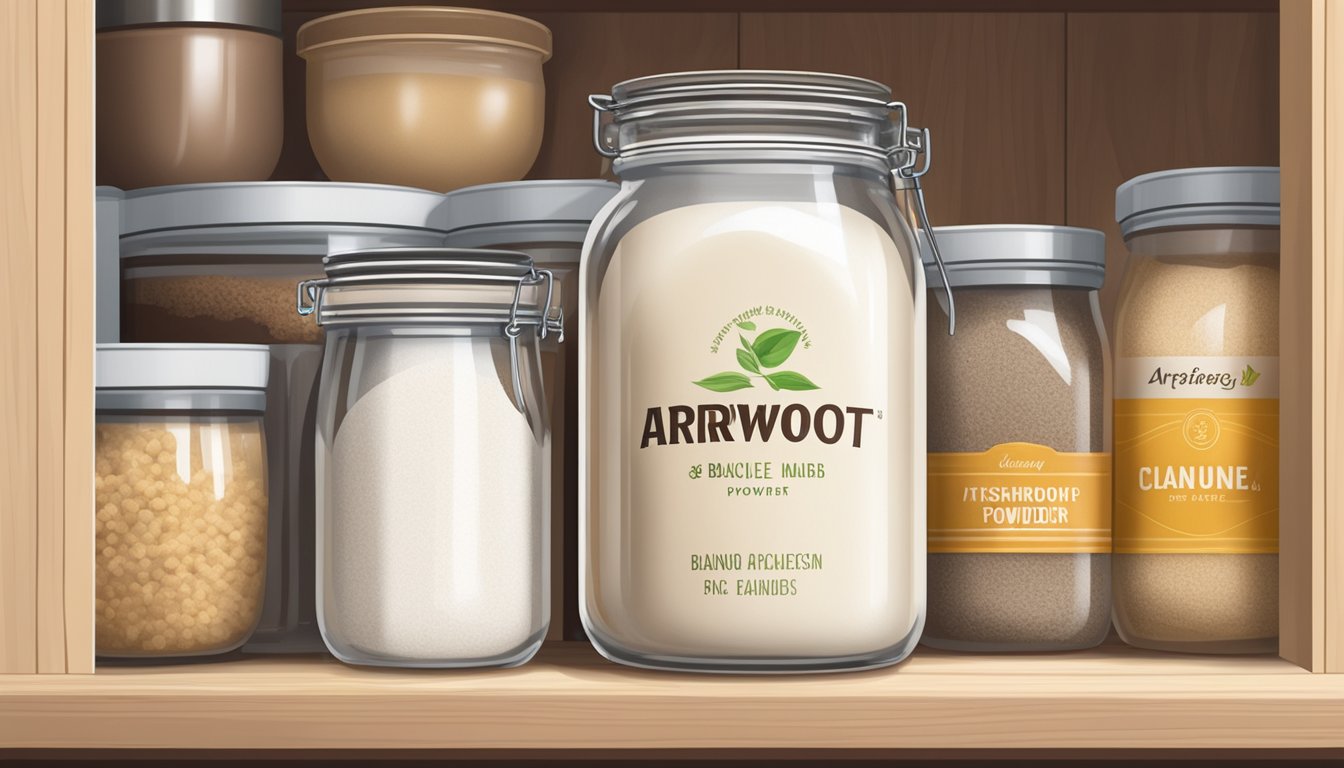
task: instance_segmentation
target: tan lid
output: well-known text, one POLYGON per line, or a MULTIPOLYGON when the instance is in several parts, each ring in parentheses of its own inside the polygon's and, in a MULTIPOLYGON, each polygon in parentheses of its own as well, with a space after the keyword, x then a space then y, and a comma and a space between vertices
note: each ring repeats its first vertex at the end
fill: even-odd
POLYGON ((452 41, 493 43, 523 48, 540 53, 544 61, 550 58, 552 47, 551 31, 539 22, 513 14, 477 9, 427 6, 360 9, 321 17, 305 23, 297 32, 297 48, 299 55, 304 56, 315 49, 347 43, 377 41, 452 41))

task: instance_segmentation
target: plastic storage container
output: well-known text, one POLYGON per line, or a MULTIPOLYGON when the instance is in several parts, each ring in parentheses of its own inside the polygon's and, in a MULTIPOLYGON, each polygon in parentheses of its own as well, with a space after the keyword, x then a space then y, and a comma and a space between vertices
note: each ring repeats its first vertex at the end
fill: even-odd
POLYGON ((587 237, 580 279, 580 404, 583 625, 600 652, 615 661, 646 667, 732 671, 828 670, 879 666, 900 661, 915 647, 925 617, 925 279, 911 227, 903 212, 920 203, 915 180, 927 167, 928 133, 912 129, 886 86, 860 78, 812 73, 726 71, 660 75, 619 83, 611 96, 590 97, 603 120, 594 128, 598 152, 610 156, 623 185, 587 237))
POLYGON ((270 176, 280 156, 283 134, 281 8, 274 0, 101 0, 97 4, 96 76, 98 183, 130 189, 157 185, 265 179, 270 176))
POLYGON ((260 182, 163 187, 130 192, 122 207, 122 339, 129 342, 258 343, 270 345, 272 360, 267 416, 272 501, 268 594, 262 619, 246 649, 250 652, 300 652, 322 650, 316 623, 314 559, 313 444, 322 333, 315 320, 294 314, 295 283, 323 275, 322 259, 330 252, 362 247, 440 245, 446 231, 435 220, 442 212, 443 196, 422 190, 374 185, 294 182, 260 182))
MULTIPOLYGON (((1111 472, 1108 426, 1108 352, 1096 293, 1106 277, 1104 237, 1099 231, 1058 226, 988 225, 936 228, 957 308, 957 335, 946 335, 947 309, 935 290, 929 306, 928 503, 929 554, 928 615, 922 642, 933 647, 967 651, 1055 651, 1087 648, 1099 644, 1110 630, 1111 472)), ((930 284, 938 284, 936 265, 927 263, 930 284)))
POLYGON ((310 142, 322 169, 334 180, 400 184, 444 191, 477 184, 522 179, 536 159, 542 140, 545 108, 542 63, 551 57, 551 32, 538 22, 494 10, 423 7, 361 9, 322 17, 306 23, 298 30, 297 51, 307 62, 307 123, 310 142))
POLYGON ((326 330, 317 441, 319 617, 323 638, 333 654, 347 663, 415 667, 510 666, 523 663, 539 649, 549 622, 549 440, 538 345, 562 326, 551 314, 551 275, 535 269, 527 255, 502 251, 441 249, 385 249, 333 255, 326 260, 327 278, 301 284, 299 312, 316 315, 326 330))
POLYGON ((1278 631, 1279 431, 1279 169, 1230 167, 1167 171, 1136 177, 1117 189, 1117 218, 1130 252, 1116 317, 1114 614, 1120 638, 1139 647, 1176 651, 1238 653, 1276 651, 1278 631))
POLYGON ((265 347, 241 345, 99 345, 96 354, 95 514, 96 518, 95 593, 96 653, 101 657, 175 657, 220 654, 240 647, 261 617, 267 538, 266 454, 263 424, 269 359, 265 347))
MULTIPOLYGON (((591 221, 620 188, 614 183, 597 180, 538 180, 484 185, 456 191, 445 196, 445 225, 450 231, 446 244, 454 247, 507 249, 527 253, 536 265, 552 273, 559 303, 565 317, 578 317, 578 272, 582 245, 591 221)), ((577 601, 578 523, 578 348, 577 325, 571 322, 564 345, 553 338, 542 345, 541 352, 546 399, 551 404, 552 466, 551 502, 552 506, 553 555, 564 567, 564 578, 552 584, 552 606, 565 606, 565 615, 553 624, 551 636, 584 641, 577 601)))

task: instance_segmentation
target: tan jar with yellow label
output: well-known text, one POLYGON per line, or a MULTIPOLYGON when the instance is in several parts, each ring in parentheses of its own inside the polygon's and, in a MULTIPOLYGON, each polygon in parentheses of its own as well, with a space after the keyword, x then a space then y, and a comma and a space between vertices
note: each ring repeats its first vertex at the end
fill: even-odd
POLYGON ((1093 647, 1102 641, 1110 628, 1111 470, 1106 420, 1107 359, 1096 293, 1106 276, 1103 233, 1070 227, 1022 225, 942 227, 935 230, 956 300, 956 335, 945 334, 947 307, 937 290, 943 284, 934 264, 926 262, 930 291, 928 333, 928 616, 922 642, 932 647, 964 651, 1055 651, 1093 647))
POLYGON ((1278 632, 1278 418, 1279 176, 1277 168, 1201 168, 1147 174, 1127 182, 1117 190, 1117 217, 1131 253, 1116 318, 1114 602, 1117 631, 1131 645, 1161 650, 1214 653, 1273 652, 1278 632))

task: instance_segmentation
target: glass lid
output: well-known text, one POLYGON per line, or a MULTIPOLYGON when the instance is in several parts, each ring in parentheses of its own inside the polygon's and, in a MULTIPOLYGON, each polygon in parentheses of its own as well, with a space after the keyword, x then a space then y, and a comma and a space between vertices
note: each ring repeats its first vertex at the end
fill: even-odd
POLYGON ((484 249, 442 248, 373 248, 333 254, 324 259, 326 278, 299 282, 297 289, 297 310, 300 315, 316 314, 319 324, 326 326, 405 322, 434 325, 492 328, 514 338, 530 327, 543 339, 553 332, 562 335, 563 324, 550 271, 537 269, 528 255, 519 252, 484 249))
POLYGON ((905 105, 893 99, 889 87, 865 78, 818 72, 758 70, 721 70, 662 74, 624 81, 614 86, 610 95, 596 94, 588 99, 595 112, 595 145, 600 154, 618 159, 617 166, 626 166, 644 154, 731 148, 736 152, 784 153, 804 150, 866 157, 884 168, 909 167, 925 146, 923 132, 909 127, 905 105))

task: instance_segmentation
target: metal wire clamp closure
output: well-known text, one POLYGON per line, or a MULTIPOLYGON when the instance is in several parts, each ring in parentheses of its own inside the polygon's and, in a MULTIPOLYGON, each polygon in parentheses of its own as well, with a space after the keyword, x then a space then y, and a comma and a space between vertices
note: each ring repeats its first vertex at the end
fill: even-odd
MULTIPOLYGON (((954 296, 933 228, 929 220, 920 179, 929 170, 931 162, 931 138, 929 128, 917 129, 908 125, 908 109, 904 103, 893 101, 886 106, 897 115, 896 130, 897 142, 890 151, 893 178, 910 182, 919 226, 924 230, 944 288, 948 305, 948 336, 955 335, 956 318, 954 296)), ((923 269, 922 263, 917 263, 916 268, 923 269)))

